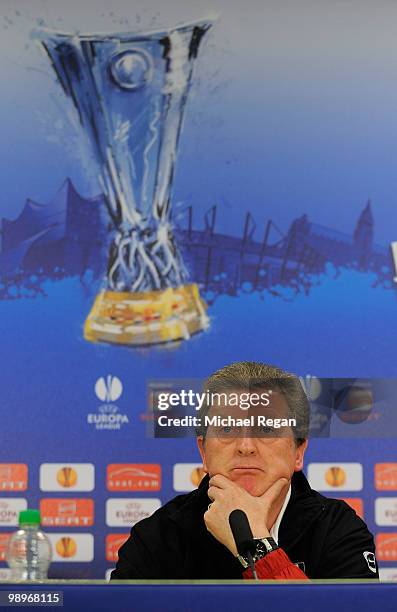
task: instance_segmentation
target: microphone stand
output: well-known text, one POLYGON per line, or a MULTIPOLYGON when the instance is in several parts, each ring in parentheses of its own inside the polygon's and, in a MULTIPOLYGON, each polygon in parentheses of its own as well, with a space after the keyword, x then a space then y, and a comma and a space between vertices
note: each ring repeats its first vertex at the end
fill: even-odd
POLYGON ((247 551, 246 554, 248 560, 249 566, 251 569, 253 576, 255 580, 259 580, 258 579, 256 571, 255 566, 252 555, 250 551, 247 551))

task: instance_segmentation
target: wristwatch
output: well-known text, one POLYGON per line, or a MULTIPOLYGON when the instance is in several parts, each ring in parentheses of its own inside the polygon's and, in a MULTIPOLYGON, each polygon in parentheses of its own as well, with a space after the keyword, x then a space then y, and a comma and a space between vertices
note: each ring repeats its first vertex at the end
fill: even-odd
MULTIPOLYGON (((279 547, 273 538, 269 537, 264 537, 266 538, 252 539, 256 546, 254 553, 252 555, 253 561, 254 563, 265 556, 269 553, 279 548, 279 547)), ((246 570, 249 566, 248 558, 244 556, 238 555, 237 557, 240 562, 246 570)))

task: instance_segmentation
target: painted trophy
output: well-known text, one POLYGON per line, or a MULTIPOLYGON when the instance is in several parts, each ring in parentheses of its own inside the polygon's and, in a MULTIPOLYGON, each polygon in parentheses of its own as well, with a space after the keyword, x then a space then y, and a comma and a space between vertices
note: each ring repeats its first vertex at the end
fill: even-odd
POLYGON ((177 27, 165 32, 88 35, 41 32, 41 40, 65 93, 73 101, 81 124, 88 135, 99 170, 99 179, 114 231, 110 248, 105 288, 98 294, 84 326, 84 335, 87 340, 129 345, 149 345, 188 338, 208 326, 206 305, 200 296, 198 286, 187 281, 188 276, 172 231, 171 214, 171 194, 183 117, 197 55, 202 38, 211 26, 211 22, 199 22, 177 27))

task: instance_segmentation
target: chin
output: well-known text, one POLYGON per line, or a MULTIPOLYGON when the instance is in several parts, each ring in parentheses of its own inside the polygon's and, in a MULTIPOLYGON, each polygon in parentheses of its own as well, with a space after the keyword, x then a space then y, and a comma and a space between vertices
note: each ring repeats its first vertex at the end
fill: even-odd
POLYGON ((257 477, 250 475, 243 475, 234 481, 238 484, 243 488, 249 493, 254 496, 259 496, 263 494, 266 490, 263 485, 263 483, 258 482, 257 477))

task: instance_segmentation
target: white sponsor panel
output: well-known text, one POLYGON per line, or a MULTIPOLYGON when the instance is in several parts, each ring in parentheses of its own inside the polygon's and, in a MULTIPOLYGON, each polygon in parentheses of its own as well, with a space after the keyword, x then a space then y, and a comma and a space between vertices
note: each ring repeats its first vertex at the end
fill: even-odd
POLYGON ((379 576, 381 581, 390 581, 397 582, 397 567, 393 567, 389 568, 381 567, 383 568, 379 568, 379 576))
POLYGON ((309 483, 313 489, 323 491, 361 491, 363 487, 363 469, 362 464, 358 463, 309 463, 307 472, 309 483))
POLYGON ((47 533, 52 545, 53 556, 52 561, 57 562, 91 562, 94 558, 94 538, 92 534, 68 533, 47 533))
POLYGON ((27 500, 24 498, 0 498, 0 527, 14 526, 18 526, 18 522, 19 512, 27 509, 27 500))
POLYGON ((0 581, 6 581, 10 580, 11 576, 11 569, 9 568, 0 568, 0 581))
POLYGON ((375 500, 375 521, 377 525, 382 526, 393 526, 397 525, 397 497, 380 497, 375 500))
POLYGON ((94 490, 94 485, 95 469, 93 464, 89 463, 43 463, 40 467, 40 491, 73 492, 89 492, 94 490))
POLYGON ((180 492, 186 492, 191 491, 197 488, 198 484, 198 478, 195 476, 202 471, 202 463, 179 463, 174 465, 173 470, 173 487, 175 491, 180 492))
POLYGON ((106 581, 110 581, 111 575, 111 574, 115 568, 110 568, 106 570, 105 575, 105 579, 106 581))
POLYGON ((139 521, 149 516, 154 512, 161 507, 161 503, 160 499, 154 498, 109 498, 106 503, 106 525, 113 527, 130 527, 139 521))

